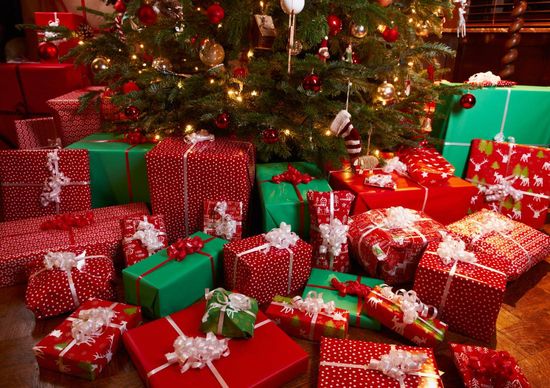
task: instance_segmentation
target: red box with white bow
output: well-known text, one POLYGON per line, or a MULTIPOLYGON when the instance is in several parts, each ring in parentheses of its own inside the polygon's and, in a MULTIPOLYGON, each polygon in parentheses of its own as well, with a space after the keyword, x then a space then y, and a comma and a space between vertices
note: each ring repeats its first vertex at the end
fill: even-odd
POLYGON ((242 238, 243 220, 243 203, 239 201, 222 201, 204 200, 204 217, 203 232, 212 236, 218 237, 230 241, 240 240, 242 238))
POLYGON ((168 247, 168 238, 166 234, 166 229, 164 223, 164 219, 162 215, 144 215, 142 216, 133 216, 125 218, 121 221, 122 233, 122 245, 126 266, 132 265, 148 257, 162 249, 168 247))

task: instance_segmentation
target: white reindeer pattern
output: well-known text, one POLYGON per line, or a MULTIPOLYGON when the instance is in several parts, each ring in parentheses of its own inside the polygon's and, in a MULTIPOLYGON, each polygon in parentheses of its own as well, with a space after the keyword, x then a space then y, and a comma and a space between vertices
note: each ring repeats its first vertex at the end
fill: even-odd
POLYGON ((520 185, 523 186, 527 186, 527 188, 530 184, 530 182, 529 177, 521 176, 519 177, 521 182, 520 185))
POLYGON ((521 219, 522 215, 522 213, 520 209, 514 208, 512 210, 512 218, 515 219, 521 219))
POLYGON ((532 156, 531 153, 525 153, 521 155, 520 161, 523 162, 527 163, 529 162, 529 158, 532 156))
POLYGON ((534 175, 533 180, 534 178, 535 183, 534 184, 535 187, 542 187, 544 183, 543 177, 537 176, 539 175, 534 175))
POLYGON ((488 163, 488 161, 487 159, 483 159, 480 163, 477 163, 472 160, 472 164, 474 165, 474 170, 475 172, 479 172, 481 169, 482 165, 488 163))
POLYGON ((404 333, 404 330, 407 325, 406 323, 402 322, 401 323, 395 315, 392 319, 393 326, 392 329, 393 330, 397 333, 401 335, 405 334, 404 333))
POLYGON ((543 165, 542 169, 546 171, 550 170, 550 162, 545 162, 543 165))
POLYGON ((533 213, 533 218, 537 219, 540 218, 541 214, 546 211, 547 211, 547 207, 541 208, 540 210, 536 210, 536 209, 531 206, 533 205, 528 205, 528 207, 533 213))
POLYGON ((510 157, 516 153, 513 149, 512 146, 509 153, 504 153, 504 154, 499 150, 495 151, 500 155, 501 155, 501 160, 504 164, 508 163, 510 157))

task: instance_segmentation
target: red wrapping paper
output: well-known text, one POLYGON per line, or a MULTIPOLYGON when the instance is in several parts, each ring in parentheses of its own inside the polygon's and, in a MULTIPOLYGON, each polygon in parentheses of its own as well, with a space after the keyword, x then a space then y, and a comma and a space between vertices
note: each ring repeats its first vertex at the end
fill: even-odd
POLYGON ((84 378, 94 380, 105 368, 119 348, 122 333, 127 329, 131 329, 137 326, 142 320, 140 307, 114 302, 97 299, 91 299, 82 304, 69 318, 65 320, 32 348, 38 363, 41 368, 57 371, 84 378), (72 334, 72 324, 81 311, 96 308, 110 308, 116 313, 108 326, 102 326, 99 336, 94 337, 93 343, 76 342, 72 334))
POLYGON ((475 139, 472 143, 469 161, 466 175, 466 179, 479 187, 478 193, 471 198, 471 207, 473 211, 485 208, 495 210, 516 220, 538 229, 543 227, 550 202, 550 150, 547 148, 475 139), (502 178, 510 180, 512 187, 521 193, 522 198, 514 198, 510 195, 503 195, 501 199, 491 198, 490 194, 481 192, 500 182, 502 178))
POLYGON ((407 388, 422 387, 443 387, 432 349, 427 348, 385 344, 353 340, 326 338, 321 339, 320 362, 318 380, 318 388, 344 387, 348 388, 361 387, 407 388), (427 374, 423 377, 410 374, 404 377, 403 386, 398 380, 384 374, 377 370, 371 370, 365 367, 372 360, 378 360, 384 355, 389 353, 392 348, 407 351, 416 354, 424 354, 428 357, 421 367, 420 373, 427 374), (347 365, 335 366, 334 363, 347 365))
MULTIPOLYGON (((212 364, 229 387, 272 387, 279 386, 306 372, 308 361, 308 355, 261 312, 258 311, 256 325, 267 320, 267 323, 255 328, 253 338, 246 340, 228 340, 229 356, 212 361, 212 364)), ((192 387, 216 387, 221 386, 208 366, 201 369, 191 369, 182 374, 178 363, 174 364, 148 377, 147 374, 167 362, 165 354, 174 351, 173 343, 179 334, 166 317, 127 332, 123 336, 124 343, 142 379, 151 387, 183 386, 192 387)), ((199 302, 186 309, 169 316, 184 335, 191 337, 205 337, 200 330, 201 318, 205 310, 205 302, 199 302)))
POLYGON ((64 26, 71 30, 76 30, 81 23, 84 23, 84 19, 82 15, 79 15, 68 12, 34 12, 35 20, 35 24, 39 26, 49 26, 49 23, 56 20, 56 17, 59 21, 59 26, 64 26))
POLYGON ((17 137, 18 147, 21 149, 31 149, 48 147, 61 146, 61 141, 57 137, 55 125, 53 118, 49 117, 45 118, 40 118, 21 120, 15 120, 15 129, 17 137))
POLYGON ((43 150, 6 150, 0 151, 0 219, 7 221, 55 214, 64 212, 83 211, 91 208, 90 177, 88 155, 87 150, 58 150, 57 154, 59 158, 58 166, 61 173, 71 181, 61 187, 59 203, 51 202, 44 206, 41 202, 41 195, 44 190, 45 181, 55 174, 48 168, 48 157, 54 150, 43 150))
POLYGON ((383 279, 387 284, 395 284, 408 282, 413 280, 417 265, 428 243, 441 240, 440 232, 445 230, 444 226, 430 218, 425 213, 410 210, 420 218, 411 228, 387 228, 383 224, 392 208, 371 210, 362 214, 353 216, 351 220, 349 235, 353 255, 370 276, 383 279))
POLYGON ((88 255, 104 254, 110 257, 115 257, 119 254, 121 237, 120 220, 127 216, 148 214, 148 209, 143 203, 132 204, 108 207, 92 210, 94 217, 94 222, 88 226, 66 230, 42 230, 41 226, 44 222, 53 218, 49 216, 0 223, 0 287, 11 286, 25 281, 28 274, 26 270, 28 264, 42 259, 48 251, 86 251, 88 255))
POLYGON ((243 203, 243 218, 246 219, 249 201, 254 180, 254 148, 249 142, 222 140, 209 141, 191 144, 180 138, 166 138, 146 155, 147 172, 153 213, 164 214, 169 241, 186 236, 200 230, 203 223, 203 205, 205 199, 239 201, 243 203))
POLYGON ((132 265, 150 256, 158 251, 167 247, 168 245, 168 239, 164 222, 164 219, 162 215, 145 215, 141 216, 133 216, 125 218, 121 221, 122 233, 122 247, 126 266, 132 265), (141 221, 144 221, 152 225, 157 234, 156 240, 162 243, 162 248, 151 250, 144 244, 142 239, 137 238, 133 238, 141 221))
POLYGON ((450 178, 454 176, 455 169, 436 149, 429 147, 426 148, 421 147, 417 148, 406 148, 397 153, 402 162, 406 164, 408 174, 417 182, 423 185, 430 186, 445 184, 450 178))
POLYGON ((242 238, 243 216, 243 203, 236 201, 222 201, 204 200, 204 213, 203 232, 212 236, 219 237, 231 241, 239 240, 242 238), (228 227, 232 222, 235 228, 228 227), (217 226, 221 233, 216 232, 217 226))

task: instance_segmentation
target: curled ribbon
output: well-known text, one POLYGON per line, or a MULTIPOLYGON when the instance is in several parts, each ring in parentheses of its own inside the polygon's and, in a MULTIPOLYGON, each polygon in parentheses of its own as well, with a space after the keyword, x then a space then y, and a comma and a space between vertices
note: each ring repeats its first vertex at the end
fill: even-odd
POLYGON ((290 311, 295 308, 305 313, 310 316, 321 314, 332 316, 336 320, 346 320, 340 313, 335 313, 336 309, 334 301, 326 302, 324 301, 322 293, 318 293, 315 291, 309 291, 307 294, 305 299, 299 296, 294 297, 290 306, 289 304, 290 311))
POLYGON ((213 361, 228 356, 230 352, 228 346, 227 339, 217 339, 213 333, 209 332, 205 337, 189 337, 185 335, 178 336, 174 342, 174 352, 168 353, 165 356, 169 364, 179 363, 180 367, 180 372, 184 373, 191 369, 200 369, 207 365, 213 361))
POLYGON ((400 174, 404 174, 407 172, 407 168, 406 164, 400 161, 398 156, 397 156, 385 161, 385 165, 382 167, 382 171, 387 174, 389 174, 393 172, 396 172, 400 174))
POLYGON ((188 143, 195 144, 206 141, 212 141, 216 138, 213 134, 209 134, 207 130, 201 130, 197 132, 193 132, 185 136, 185 141, 188 143))
POLYGON ((151 142, 150 141, 144 134, 138 131, 133 131, 126 133, 124 136, 124 141, 132 145, 136 145, 143 144, 151 142))
POLYGON ((519 378, 519 373, 517 369, 517 362, 507 351, 482 351, 483 348, 476 347, 472 347, 472 349, 466 353, 467 357, 467 367, 471 370, 473 375, 477 377, 478 380, 482 380, 494 386, 505 386, 507 382, 513 381, 519 378), (498 380, 501 384, 497 384, 498 380))
POLYGON ((164 248, 164 244, 160 237, 167 234, 162 232, 155 228, 155 226, 144 218, 144 220, 140 220, 137 226, 135 233, 130 237, 124 240, 126 242, 130 242, 135 240, 140 241, 143 246, 147 249, 149 256, 160 250, 164 248))
POLYGON ((474 242, 479 239, 489 234, 494 233, 499 233, 501 234, 507 232, 513 228, 513 225, 506 219, 496 216, 494 213, 488 212, 483 221, 478 223, 478 232, 474 238, 474 242))
POLYGON ((222 335, 224 316, 226 315, 233 319, 234 314, 241 312, 245 312, 254 317, 257 315, 251 311, 252 306, 250 298, 240 293, 232 293, 226 295, 223 288, 218 288, 205 294, 205 299, 208 301, 215 297, 215 301, 213 301, 208 304, 208 308, 202 318, 202 322, 206 322, 212 310, 218 308, 220 309, 218 321, 217 334, 222 335))
POLYGON ((393 178, 391 175, 383 174, 376 174, 370 176, 366 179, 366 183, 370 185, 384 188, 385 187, 394 187, 395 185, 393 178))
POLYGON ((443 240, 439 245, 436 252, 437 254, 445 265, 448 265, 456 262, 473 263, 477 262, 477 258, 473 252, 466 251, 466 245, 464 241, 458 239, 454 239, 451 235, 446 234, 443 236, 443 240))
POLYGON ((90 344, 94 342, 96 337, 100 336, 105 328, 109 325, 116 314, 113 309, 104 307, 94 308, 80 311, 77 318, 72 321, 71 328, 71 333, 77 344, 85 343, 90 344))
POLYGON ((220 217, 215 223, 215 232, 217 236, 223 237, 228 240, 231 240, 237 230, 237 221, 234 220, 230 214, 227 214, 228 205, 226 201, 218 201, 214 208, 214 212, 218 213, 220 217))
POLYGON ((199 236, 195 236, 190 238, 181 238, 167 248, 168 257, 173 260, 182 261, 187 255, 199 252, 204 246, 204 242, 199 236))
POLYGON ((397 207, 391 207, 386 210, 386 215, 382 222, 382 227, 389 229, 405 229, 413 227, 415 223, 421 219, 419 214, 409 209, 399 206, 397 207))
POLYGON ((71 179, 63 174, 59 169, 59 159, 58 150, 56 149, 47 154, 47 167, 51 174, 45 181, 42 193, 40 197, 40 201, 44 207, 52 203, 60 204, 61 200, 60 195, 63 187, 69 185, 71 181, 71 179))
POLYGON ((517 177, 513 176, 508 177, 499 179, 498 183, 490 185, 479 185, 478 190, 485 195, 486 202, 499 202, 505 199, 510 196, 516 202, 522 199, 523 195, 522 191, 517 189, 512 186, 517 177))
POLYGON ((352 295, 356 296, 360 299, 366 299, 371 290, 369 286, 363 284, 356 280, 352 281, 341 282, 334 276, 330 281, 333 288, 334 288, 338 291, 339 295, 343 297, 347 295, 352 295))
MULTIPOLYGON (((44 32, 44 36, 47 40, 51 40, 56 38, 60 35, 56 32, 50 31, 49 30, 45 30, 44 32)), ((60 22, 56 12, 54 12, 54 20, 49 20, 48 22, 48 26, 51 27, 58 27, 60 22)))
POLYGON ((402 289, 393 292, 390 286, 384 284, 380 286, 380 291, 383 297, 390 300, 399 306, 403 313, 403 322, 410 325, 420 317, 430 319, 436 318, 438 312, 436 308, 433 306, 423 304, 417 296, 416 292, 411 290, 409 291, 402 289))
POLYGON ((310 183, 314 178, 310 175, 306 173, 302 173, 290 164, 289 163, 287 171, 272 177, 272 182, 278 184, 283 182, 287 182, 296 185, 301 183, 306 184, 310 183))
POLYGON ((486 72, 481 72, 471 75, 466 83, 484 86, 496 86, 501 81, 501 77, 492 73, 491 71, 486 72))
POLYGON ((56 216, 43 222, 39 227, 43 230, 69 230, 72 228, 78 228, 90 225, 94 222, 94 214, 91 210, 82 214, 77 214, 77 215, 69 213, 56 216))
POLYGON ((335 257, 340 255, 342 250, 342 246, 346 243, 347 239, 347 233, 349 229, 349 226, 344 224, 338 219, 333 218, 329 224, 319 224, 319 231, 322 238, 322 242, 319 248, 319 253, 324 254, 328 252, 335 257))
POLYGON ((58 269, 68 272, 75 267, 79 269, 84 263, 86 252, 84 251, 78 256, 72 252, 48 252, 45 256, 44 261, 44 265, 47 270, 58 269))
POLYGON ((368 369, 377 370, 399 382, 400 386, 405 386, 405 379, 408 374, 419 372, 428 358, 425 353, 412 353, 404 350, 396 349, 391 349, 389 353, 381 356, 380 360, 375 359, 371 359, 368 365, 368 369))
POLYGON ((299 240, 299 236, 295 233, 291 231, 291 226, 282 221, 279 228, 275 228, 270 231, 266 233, 264 237, 267 242, 265 249, 267 251, 272 247, 279 249, 288 249, 296 244, 299 240))

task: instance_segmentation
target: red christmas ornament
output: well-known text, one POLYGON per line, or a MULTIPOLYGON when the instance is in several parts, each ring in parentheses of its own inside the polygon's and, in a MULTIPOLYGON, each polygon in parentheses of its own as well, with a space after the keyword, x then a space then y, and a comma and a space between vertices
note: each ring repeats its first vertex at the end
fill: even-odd
POLYGON ((223 7, 222 7, 217 3, 215 3, 210 6, 206 9, 207 16, 209 20, 212 24, 217 24, 221 22, 224 18, 225 14, 223 7))
POLYGON ((359 57, 356 52, 353 52, 352 55, 352 63, 355 64, 360 64, 361 62, 359 57))
POLYGON ((269 128, 262 131, 262 139, 264 143, 269 144, 273 144, 279 141, 279 134, 277 130, 273 128, 269 128))
POLYGON ((244 78, 247 76, 247 72, 246 68, 242 67, 238 67, 233 70, 233 76, 237 78, 244 78))
POLYGON ((157 20, 157 14, 152 6, 148 4, 144 4, 142 5, 141 5, 137 12, 138 19, 139 19, 141 23, 147 26, 149 26, 155 24, 157 20))
POLYGON ((123 93, 126 94, 127 94, 133 91, 139 91, 140 89, 136 82, 132 81, 127 81, 122 87, 123 93))
POLYGON ((216 127, 220 129, 227 129, 230 123, 230 115, 226 112, 222 112, 224 113, 221 113, 216 117, 215 122, 216 127))
POLYGON ((465 109, 470 109, 475 106, 476 102, 476 99, 474 95, 470 93, 466 93, 468 94, 464 94, 460 99, 460 105, 465 109))
POLYGON ((321 86, 322 84, 320 78, 317 74, 312 73, 310 74, 304 78, 302 85, 305 91, 311 91, 317 93, 321 90, 321 86))
POLYGON ((129 106, 125 109, 124 113, 127 118, 131 120, 137 120, 140 114, 140 111, 137 107, 133 106, 129 106))
POLYGON ((382 33, 382 36, 385 41, 390 42, 395 42, 398 38, 399 37, 399 33, 397 27, 389 28, 391 27, 386 26, 386 27, 382 33))
POLYGON ((44 60, 50 61, 51 60, 57 59, 58 55, 58 48, 54 43, 50 42, 41 42, 38 47, 39 53, 40 58, 44 60))
POLYGON ((114 6, 115 11, 119 12, 120 13, 124 13, 126 10, 126 5, 124 1, 122 0, 117 0, 114 6))
POLYGON ((337 16, 332 14, 327 16, 327 21, 329 28, 329 33, 332 37, 333 36, 337 35, 342 29, 342 20, 337 16))

